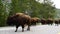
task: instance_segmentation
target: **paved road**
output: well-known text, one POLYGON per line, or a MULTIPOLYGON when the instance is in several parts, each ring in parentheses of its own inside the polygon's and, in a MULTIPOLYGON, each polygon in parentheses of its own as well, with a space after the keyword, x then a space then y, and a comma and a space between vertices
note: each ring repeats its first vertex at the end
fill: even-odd
POLYGON ((26 30, 28 28, 26 27, 25 26, 25 30, 24 32, 21 32, 22 28, 20 26, 17 32, 13 32, 15 31, 15 27, 0 27, 0 34, 60 34, 60 25, 58 26, 51 25, 53 26, 49 25, 38 25, 36 26, 31 26, 31 30, 29 31, 26 30))

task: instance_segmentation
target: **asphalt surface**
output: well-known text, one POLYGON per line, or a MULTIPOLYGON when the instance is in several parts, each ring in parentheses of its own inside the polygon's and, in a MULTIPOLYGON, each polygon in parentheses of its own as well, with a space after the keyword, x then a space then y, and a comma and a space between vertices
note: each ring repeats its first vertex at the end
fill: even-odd
POLYGON ((49 25, 39 25, 35 26, 31 26, 30 31, 25 30, 27 29, 27 25, 25 28, 23 33, 22 30, 22 29, 23 28, 19 27, 17 32, 13 32, 15 31, 15 26, 9 27, 11 26, 7 27, 0 27, 0 34, 60 34, 60 24, 59 26, 51 25, 53 26, 49 25))

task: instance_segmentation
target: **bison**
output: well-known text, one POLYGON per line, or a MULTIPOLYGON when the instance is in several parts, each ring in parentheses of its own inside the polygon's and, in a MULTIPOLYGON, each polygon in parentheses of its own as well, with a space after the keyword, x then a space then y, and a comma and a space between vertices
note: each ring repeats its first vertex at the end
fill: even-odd
POLYGON ((55 25, 57 25, 58 27, 59 21, 58 19, 57 19, 54 20, 55 25))
POLYGON ((42 25, 46 24, 46 19, 42 18, 40 21, 42 25))
POLYGON ((40 22, 40 19, 37 17, 33 17, 32 19, 31 17, 31 25, 37 25, 35 24, 40 22))
POLYGON ((47 24, 51 24, 52 25, 53 24, 53 20, 49 18, 50 19, 46 19, 42 18, 40 21, 42 25, 47 24))
POLYGON ((8 17, 7 22, 7 24, 11 25, 12 24, 16 26, 16 28, 15 32, 17 32, 18 27, 21 26, 22 26, 22 32, 24 32, 24 26, 27 25, 28 25, 27 31, 28 30, 30 30, 31 21, 31 17, 30 16, 23 13, 17 13, 13 15, 8 17))
POLYGON ((49 18, 45 21, 47 21, 46 24, 51 24, 52 26, 53 22, 53 19, 49 18))

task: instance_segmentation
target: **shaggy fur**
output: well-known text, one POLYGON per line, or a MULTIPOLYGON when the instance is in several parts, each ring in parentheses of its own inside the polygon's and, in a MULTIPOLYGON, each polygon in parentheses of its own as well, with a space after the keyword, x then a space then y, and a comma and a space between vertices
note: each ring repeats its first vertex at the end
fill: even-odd
POLYGON ((56 26, 57 25, 58 27, 59 22, 60 21, 56 19, 54 21, 56 26))
POLYGON ((31 25, 37 25, 35 24, 40 22, 40 19, 37 17, 33 17, 32 19, 31 17, 31 25))
POLYGON ((40 21, 42 25, 46 24, 46 19, 42 18, 40 21))
POLYGON ((31 17, 30 16, 23 13, 18 13, 14 14, 12 17, 8 17, 7 22, 7 23, 11 25, 12 24, 13 24, 17 27, 16 28, 15 32, 17 32, 18 27, 21 26, 22 26, 22 33, 24 30, 24 25, 28 25, 27 31, 28 30, 30 30, 31 21, 31 17))
POLYGON ((52 25, 53 23, 53 19, 49 18, 48 20, 47 18, 47 24, 51 24, 52 25))
POLYGON ((53 24, 53 20, 49 18, 50 19, 46 19, 42 18, 40 21, 42 25, 45 24, 51 24, 52 25, 53 24))

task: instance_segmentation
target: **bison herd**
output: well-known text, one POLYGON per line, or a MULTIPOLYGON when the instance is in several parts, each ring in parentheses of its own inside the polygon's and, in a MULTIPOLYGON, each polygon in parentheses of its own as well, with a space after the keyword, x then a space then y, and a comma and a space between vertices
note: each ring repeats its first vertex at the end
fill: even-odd
POLYGON ((22 32, 24 32, 24 28, 27 24, 28 28, 27 29, 29 32, 30 29, 31 24, 32 25, 36 25, 36 23, 40 23, 44 25, 45 24, 51 24, 52 25, 54 23, 58 25, 59 23, 60 25, 60 20, 54 20, 50 18, 46 19, 43 18, 41 19, 37 17, 32 17, 23 13, 17 13, 11 16, 8 16, 7 20, 7 24, 10 25, 15 25, 16 27, 15 33, 16 32, 17 32, 18 27, 21 26, 22 28, 22 32))
POLYGON ((60 23, 60 19, 53 19, 49 18, 47 19, 41 19, 40 22, 43 26, 45 24, 52 25, 54 23, 56 23, 54 24, 58 26, 60 23))

